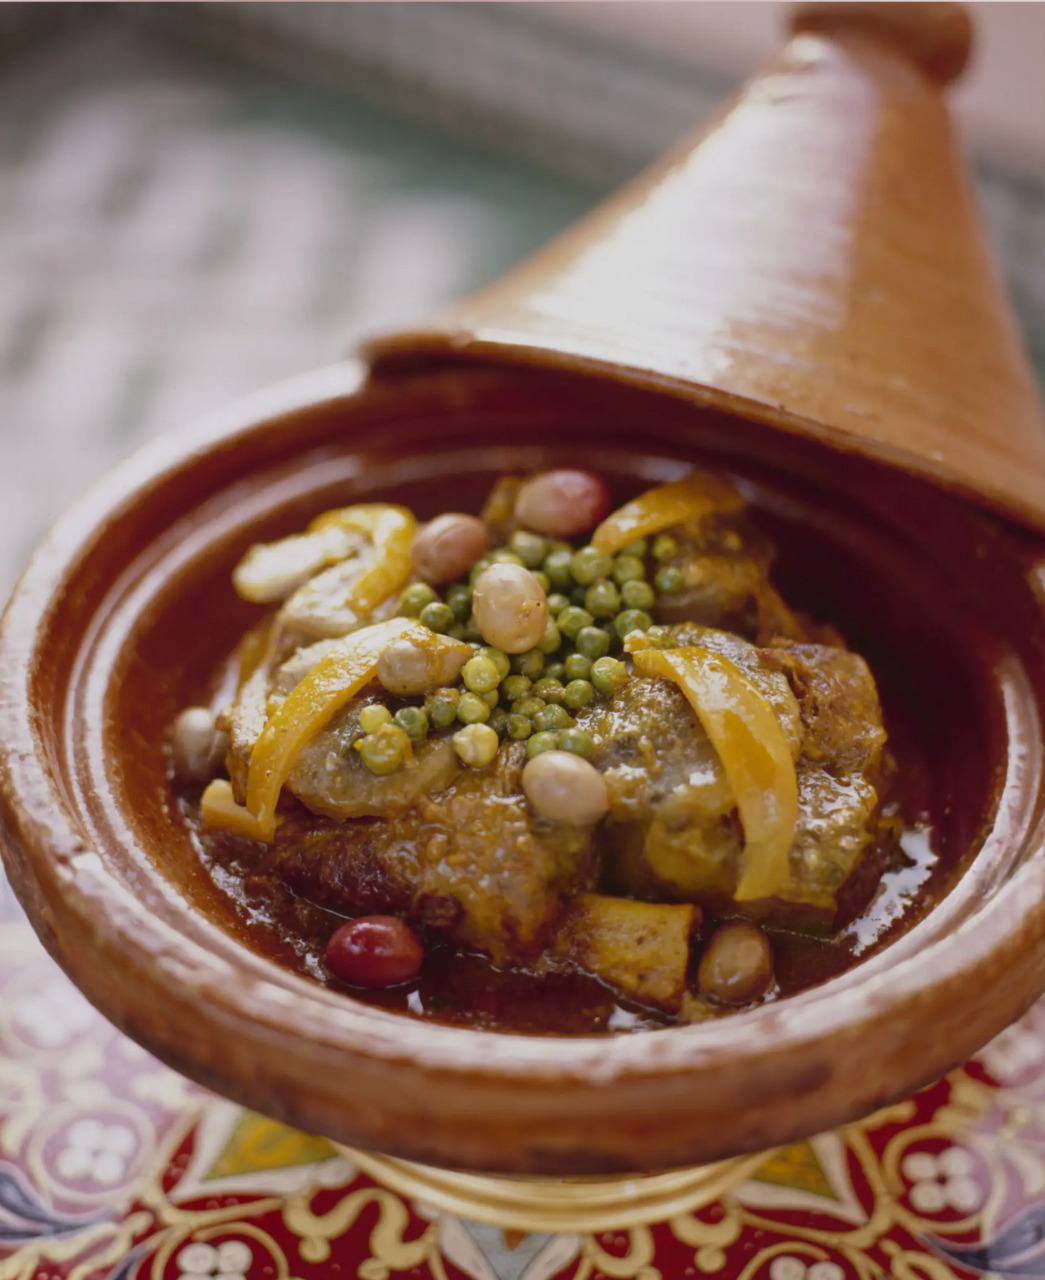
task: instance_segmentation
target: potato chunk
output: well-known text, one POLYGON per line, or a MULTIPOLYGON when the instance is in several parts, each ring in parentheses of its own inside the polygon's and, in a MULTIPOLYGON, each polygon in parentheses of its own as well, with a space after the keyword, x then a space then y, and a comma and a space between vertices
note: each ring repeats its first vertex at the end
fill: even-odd
POLYGON ((700 922, 700 910, 692 904, 658 904, 597 894, 582 894, 571 900, 554 945, 555 953, 579 969, 599 977, 636 1001, 678 1013, 686 988, 691 936, 700 922))

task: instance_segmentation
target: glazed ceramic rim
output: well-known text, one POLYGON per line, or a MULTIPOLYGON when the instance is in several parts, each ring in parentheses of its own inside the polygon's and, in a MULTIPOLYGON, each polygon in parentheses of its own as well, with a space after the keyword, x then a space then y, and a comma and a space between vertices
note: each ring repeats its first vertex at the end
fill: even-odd
MULTIPOLYGON (((265 1053, 309 1043, 314 1063, 364 1075, 394 1115, 396 1088, 424 1088, 427 1111, 459 1118, 472 1106, 500 1105, 502 1136, 534 1124, 565 1125, 561 1143, 535 1161, 547 1171, 660 1168, 689 1159, 709 1160, 791 1140, 870 1111, 898 1094, 870 1068, 846 1097, 835 1079, 833 1106, 817 1098, 832 1076, 808 1070, 804 1058, 830 1040, 832 1064, 867 1062, 868 1044, 879 1045, 881 1065, 924 1027, 946 1028, 947 1051, 930 1044, 904 1093, 936 1078, 1021 1014, 1045 984, 1045 858, 1037 783, 1040 759, 1013 760, 994 827, 986 842, 1017 839, 1026 860, 973 917, 959 922, 953 933, 875 972, 871 961, 801 995, 726 1020, 624 1037, 525 1037, 422 1022, 363 1005, 296 975, 226 939, 237 950, 235 990, 229 990, 229 963, 150 913, 106 866, 105 851, 87 846, 72 804, 51 778, 29 694, 37 638, 46 626, 53 598, 102 520, 142 500, 180 469, 291 413, 329 411, 361 390, 367 370, 355 361, 317 370, 258 394, 185 434, 148 445, 92 488, 45 539, 14 590, 0 632, 6 676, 0 689, 0 799, 8 853, 20 883, 40 892, 32 922, 50 946, 62 929, 86 941, 90 954, 55 956, 98 1007, 135 1035, 98 974, 107 960, 125 966, 128 980, 145 982, 154 998, 190 996, 214 1024, 269 1038, 265 1053), (698 1082, 721 1080, 724 1072, 742 1072, 757 1085, 762 1111, 777 1097, 789 1107, 773 1126, 737 1130, 689 1156, 672 1145, 673 1115, 698 1082), (641 1165, 610 1150, 572 1163, 569 1132, 620 1122, 623 1104, 630 1124, 649 1127, 649 1161, 641 1165), (1030 976, 1036 986, 995 984, 976 1004, 977 974, 988 965, 1030 976), (928 991, 934 996, 932 1020, 921 1006, 928 991)), ((522 1169, 512 1154, 480 1135, 449 1151, 445 1135, 405 1136, 388 1129, 384 1113, 369 1126, 358 1118, 330 1137, 410 1157, 480 1169, 522 1169)), ((177 1067, 252 1105, 302 1121, 293 1096, 287 1103, 260 1082, 264 1072, 279 1080, 279 1061, 232 1066, 222 1075, 155 1036, 141 1037, 148 1048, 177 1067)), ((1020 715, 1018 681, 1006 686, 1011 717, 1020 715)))

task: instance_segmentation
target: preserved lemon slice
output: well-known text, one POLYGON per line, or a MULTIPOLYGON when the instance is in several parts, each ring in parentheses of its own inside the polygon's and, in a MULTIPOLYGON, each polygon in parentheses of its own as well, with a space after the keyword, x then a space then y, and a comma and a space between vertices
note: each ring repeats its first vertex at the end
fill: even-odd
POLYGON ((745 840, 741 876, 734 895, 737 902, 776 896, 787 900, 791 890, 789 856, 794 840, 798 814, 797 780, 791 752, 781 724, 768 702, 732 662, 717 653, 696 646, 672 650, 642 649, 632 655, 637 672, 674 680, 683 691, 717 752, 734 791, 745 840))
POLYGON ((317 663, 311 672, 297 685, 266 724, 253 749, 247 779, 246 805, 237 804, 227 780, 212 781, 202 795, 201 806, 206 825, 269 842, 274 838, 276 805, 282 788, 302 749, 376 674, 377 663, 383 651, 393 640, 405 636, 418 646, 429 647, 457 643, 435 634, 416 620, 395 618, 353 632, 317 663))
POLYGON ((417 525, 413 514, 405 507, 378 503, 357 505, 325 512, 313 520, 308 527, 308 534, 317 534, 331 528, 362 532, 369 537, 374 549, 374 563, 354 582, 347 604, 358 613, 365 614, 404 586, 410 574, 412 544, 417 525))
POLYGON ((612 555, 633 542, 687 521, 701 518, 712 513, 739 510, 745 501, 727 480, 712 473, 696 473, 683 479, 647 491, 610 514, 596 529, 591 540, 593 546, 612 555))

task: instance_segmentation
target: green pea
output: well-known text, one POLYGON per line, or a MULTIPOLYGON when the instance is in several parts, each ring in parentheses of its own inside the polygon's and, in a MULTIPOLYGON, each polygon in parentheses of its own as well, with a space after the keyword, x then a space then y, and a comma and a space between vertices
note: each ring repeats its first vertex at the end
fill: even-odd
POLYGON ((472 692, 464 692, 460 696, 457 708, 457 719, 464 724, 480 723, 489 720, 491 709, 485 699, 472 692))
POLYGON ((532 719, 524 715, 512 713, 508 716, 507 731, 508 736, 514 740, 527 740, 533 732, 533 724, 532 719))
POLYGON ((531 681, 540 678, 545 664, 545 656, 537 649, 533 649, 521 654, 513 655, 510 661, 511 672, 528 677, 531 681))
POLYGON ((429 719, 424 709, 413 705, 400 708, 395 714, 394 720, 413 742, 421 742, 427 738, 429 731, 429 719))
POLYGON ((676 539, 668 534, 660 534, 654 539, 652 550, 653 557, 659 561, 669 560, 678 554, 678 544, 676 539))
POLYGON ((495 759, 499 745, 498 735, 489 725, 473 723, 458 731, 453 738, 454 750, 465 765, 478 768, 487 766, 495 759))
POLYGON ((453 613, 456 620, 462 623, 466 621, 470 615, 472 602, 472 593, 470 588, 462 584, 456 584, 448 589, 446 593, 446 602, 453 613))
MULTIPOLYGON (((655 602, 655 593, 652 587, 645 581, 628 581, 621 589, 621 601, 626 608, 631 609, 649 610, 655 602)), ((662 570, 661 574, 667 571, 662 570)))
POLYGON ((605 631, 589 624, 578 631, 575 637, 575 645, 577 652, 592 660, 600 658, 607 654, 610 648, 610 637, 605 631))
POLYGON ((541 698, 546 702, 561 703, 565 692, 564 687, 558 679, 546 677, 534 683, 531 693, 533 697, 541 698))
POLYGON ((491 709, 498 707, 500 695, 499 687, 476 695, 483 699, 491 709))
POLYGON ((654 577, 654 584, 656 591, 665 594, 676 594, 684 588, 685 584, 684 574, 680 568, 674 565, 667 565, 659 570, 654 577))
POLYGON ((538 569, 532 571, 534 579, 536 580, 546 594, 551 590, 551 583, 549 577, 543 570, 538 569))
POLYGON ((469 617, 462 630, 462 639, 471 644, 481 644, 484 639, 478 625, 473 617, 469 617))
POLYGON ((630 677, 625 663, 608 655, 600 658, 593 663, 591 674, 591 680, 594 687, 600 694, 610 695, 625 684, 630 677))
POLYGON ((543 571, 547 576, 552 587, 559 589, 567 589, 571 587, 573 582, 570 570, 572 557, 572 551, 568 549, 560 549, 550 552, 545 558, 543 564, 543 571))
POLYGON ((439 602, 432 602, 424 606, 419 616, 419 621, 435 633, 446 633, 455 623, 453 612, 446 604, 439 602))
POLYGON ((489 646, 483 646, 478 651, 476 656, 492 661, 496 667, 501 680, 507 677, 511 671, 510 656, 502 650, 489 646))
POLYGON ((469 582, 473 587, 480 576, 493 562, 491 556, 488 554, 480 558, 471 568, 469 572, 469 582))
POLYGON ((445 728, 452 724, 456 718, 460 694, 456 688, 442 688, 427 695, 425 699, 425 710, 431 725, 437 728, 445 728))
POLYGON ((564 691, 564 702, 566 707, 574 712, 590 704, 594 700, 595 692, 592 684, 586 679, 579 678, 570 681, 564 691))
POLYGON ((400 768, 405 760, 410 741, 402 729, 387 723, 376 732, 368 735, 360 740, 359 747, 360 758, 367 769, 376 776, 388 776, 400 768))
POLYGON ((501 680, 501 676, 494 662, 483 656, 476 656, 465 663, 461 673, 462 679, 467 689, 474 693, 482 694, 497 689, 501 680))
POLYGON ((503 547, 488 553, 490 562, 496 564, 511 564, 522 565, 523 562, 520 556, 513 551, 503 547))
POLYGON ((614 581, 622 587, 626 582, 645 579, 645 567, 642 560, 635 556, 621 554, 615 559, 612 574, 614 581))
POLYGON ((627 545, 621 549, 620 555, 637 558, 641 560, 647 553, 647 541, 643 538, 627 545))
POLYGON ((535 715, 533 722, 535 729, 539 732, 553 731, 572 727, 572 719, 565 707, 553 704, 546 706, 535 715))
POLYGON ((559 660, 545 665, 544 678, 548 678, 561 683, 564 681, 565 673, 565 664, 559 660))
POLYGON ((550 614, 554 617, 558 615, 561 611, 569 606, 570 602, 569 597, 560 592, 553 592, 547 596, 549 610, 550 614))
POLYGON ((604 618, 613 617, 620 608, 621 596, 616 586, 608 580, 601 580, 588 587, 585 597, 585 608, 596 618, 604 618))
POLYGON ((571 592, 571 602, 575 607, 583 608, 587 592, 587 586, 575 586, 571 592))
POLYGON ((425 606, 437 600, 438 596, 434 589, 427 584, 421 582, 412 584, 404 589, 400 597, 400 613, 408 617, 416 617, 420 615, 425 606))
POLYGON ((576 583, 587 586, 600 579, 608 577, 612 568, 612 559, 608 554, 592 546, 586 546, 574 553, 570 565, 571 575, 576 583))
POLYGON ((548 553, 548 547, 545 539, 539 535, 525 530, 518 530, 512 534, 509 543, 510 550, 515 553, 526 567, 532 570, 540 566, 548 553))
POLYGON ((664 626, 654 626, 647 629, 646 635, 651 639, 657 648, 670 648, 674 646, 674 639, 669 628, 664 626))
POLYGON ((500 687, 502 696, 510 703, 525 696, 531 688, 532 681, 523 675, 513 674, 503 679, 500 687))
POLYGON ((647 611, 639 609, 626 609, 616 616, 615 629, 618 636, 622 639, 635 629, 644 631, 653 624, 652 618, 647 611))
POLYGON ((511 713, 521 715, 532 720, 536 713, 546 705, 543 699, 531 695, 515 700, 511 706, 511 713))
POLYGON ((564 664, 564 673, 568 680, 585 679, 589 678, 592 665, 592 659, 579 652, 574 652, 567 657, 564 664))
POLYGON ((502 741, 508 734, 508 729, 510 717, 507 711, 502 708, 498 707, 493 709, 487 724, 494 729, 498 736, 502 741))
POLYGON ((362 708, 359 714, 359 720, 360 726, 365 734, 372 734, 377 732, 382 726, 391 722, 393 718, 392 714, 385 705, 378 703, 373 703, 362 708))
POLYGON ((591 732, 575 727, 559 731, 557 741, 558 748, 578 755, 585 759, 590 759, 594 752, 595 742, 591 732))
POLYGON ((583 627, 589 627, 594 621, 593 616, 585 609, 570 605, 559 614, 556 621, 559 631, 570 639, 575 639, 583 627))
POLYGON ((538 642, 536 647, 542 654, 547 655, 554 653, 560 646, 562 642, 560 631, 555 621, 549 619, 543 636, 538 642))
POLYGON ((459 640, 463 640, 465 628, 462 624, 456 623, 445 633, 448 637, 459 640))
POLYGON ((526 755, 530 759, 546 751, 556 749, 558 745, 558 735, 554 732, 535 732, 526 742, 526 755))

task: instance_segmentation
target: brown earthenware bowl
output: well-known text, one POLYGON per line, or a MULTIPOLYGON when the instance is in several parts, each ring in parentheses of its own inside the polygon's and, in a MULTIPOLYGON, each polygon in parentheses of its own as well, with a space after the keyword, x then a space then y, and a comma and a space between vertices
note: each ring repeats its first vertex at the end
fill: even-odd
POLYGON ((493 365, 426 370, 383 381, 348 363, 303 378, 133 458, 81 501, 41 547, 14 593, 0 635, 0 807, 5 865, 44 944, 91 1000, 123 1030, 180 1071, 258 1110, 345 1142, 435 1164, 485 1170, 556 1174, 663 1169, 772 1146, 835 1125, 907 1094, 976 1051, 1045 989, 1045 899, 1041 726, 1045 689, 1045 550, 1028 535, 899 470, 678 399, 578 374, 493 365), (712 1023, 619 1037, 541 1038, 439 1026, 373 1008, 297 975, 256 950, 203 869, 165 774, 164 734, 179 707, 198 700, 254 613, 229 590, 229 570, 250 542, 292 531, 317 510, 370 495, 412 502, 422 513, 476 502, 495 471, 564 461, 598 466, 622 494, 706 460, 736 473, 781 550, 780 582, 790 596, 848 631, 923 744, 932 766, 928 802, 952 872, 933 911, 886 949, 843 975, 798 996, 712 1023))

